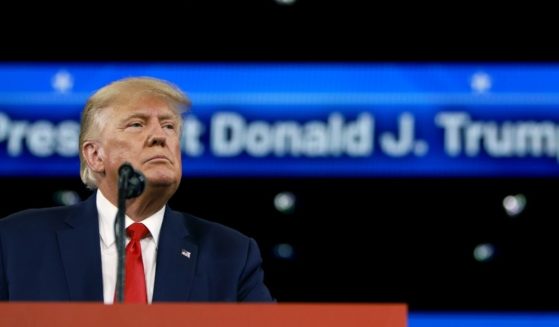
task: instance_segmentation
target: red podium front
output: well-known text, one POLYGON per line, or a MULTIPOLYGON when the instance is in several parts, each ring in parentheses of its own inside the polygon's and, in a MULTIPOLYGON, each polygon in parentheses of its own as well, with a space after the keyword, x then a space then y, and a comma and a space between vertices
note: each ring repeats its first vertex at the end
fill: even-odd
POLYGON ((247 304, 235 303, 231 304, 211 303, 160 303, 148 305, 134 304, 126 304, 106 305, 98 303, 20 302, 0 303, 0 326, 75 327, 107 327, 111 326, 126 327, 151 327, 168 326, 209 327, 213 326, 228 327, 286 327, 307 326, 328 327, 332 326, 353 327, 407 327, 407 306, 403 304, 331 304, 307 303, 247 304))

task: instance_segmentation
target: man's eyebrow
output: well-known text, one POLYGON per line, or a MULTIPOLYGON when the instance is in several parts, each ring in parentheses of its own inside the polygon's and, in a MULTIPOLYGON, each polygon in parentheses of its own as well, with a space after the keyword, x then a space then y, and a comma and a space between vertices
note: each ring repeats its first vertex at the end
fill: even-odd
MULTIPOLYGON (((124 117, 123 117, 122 121, 127 121, 131 119, 138 118, 145 120, 149 118, 149 115, 144 113, 138 112, 136 112, 124 117)), ((174 114, 166 113, 158 115, 158 119, 161 120, 175 119, 178 120, 178 116, 174 114)))
POLYGON ((174 119, 178 120, 179 118, 176 114, 164 113, 166 114, 162 114, 157 117, 161 120, 174 119))
POLYGON ((148 116, 147 114, 135 112, 135 113, 130 114, 124 117, 123 117, 121 121, 127 121, 131 119, 137 118, 144 119, 144 120, 148 118, 148 116))

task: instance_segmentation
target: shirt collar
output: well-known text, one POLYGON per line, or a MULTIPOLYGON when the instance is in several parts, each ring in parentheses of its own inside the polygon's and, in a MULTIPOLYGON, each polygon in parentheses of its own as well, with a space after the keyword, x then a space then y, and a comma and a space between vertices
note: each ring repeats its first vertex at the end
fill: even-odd
MULTIPOLYGON (((114 225, 118 208, 114 205, 104 196, 100 190, 97 190, 96 203, 99 216, 99 228, 101 240, 106 247, 112 246, 115 242, 114 225)), ((148 229, 155 244, 157 244, 165 210, 165 205, 162 208, 152 215, 141 221, 148 229)), ((126 215, 125 218, 125 228, 135 222, 131 218, 126 215)))

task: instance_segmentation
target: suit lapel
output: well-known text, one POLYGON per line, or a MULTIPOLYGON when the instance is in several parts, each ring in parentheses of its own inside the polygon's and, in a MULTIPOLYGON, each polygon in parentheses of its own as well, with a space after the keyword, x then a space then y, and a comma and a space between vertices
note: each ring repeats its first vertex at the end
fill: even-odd
POLYGON ((77 301, 103 301, 102 270, 101 265, 99 228, 95 194, 71 211, 66 220, 66 228, 58 231, 58 240, 70 295, 70 300, 77 301))
POLYGON ((193 241, 187 229, 185 220, 183 216, 167 207, 161 229, 157 253, 157 261, 153 301, 187 301, 188 299, 194 277, 196 263, 197 261, 198 247, 193 241))

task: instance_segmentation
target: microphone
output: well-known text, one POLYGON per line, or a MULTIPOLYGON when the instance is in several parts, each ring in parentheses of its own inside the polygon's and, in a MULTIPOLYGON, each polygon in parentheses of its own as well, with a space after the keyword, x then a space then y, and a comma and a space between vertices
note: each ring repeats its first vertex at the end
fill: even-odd
POLYGON ((114 229, 115 233, 115 240, 117 248, 117 276, 115 294, 115 302, 123 303, 124 297, 125 271, 125 237, 124 232, 126 208, 126 199, 137 197, 144 191, 145 185, 145 176, 140 172, 135 170, 130 163, 126 162, 119 167, 118 186, 118 209, 115 221, 114 229))
POLYGON ((145 176, 141 172, 134 170, 131 164, 125 162, 120 166, 119 171, 119 193, 122 191, 126 200, 132 198, 139 196, 143 191, 145 187, 145 176))

